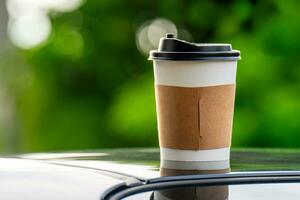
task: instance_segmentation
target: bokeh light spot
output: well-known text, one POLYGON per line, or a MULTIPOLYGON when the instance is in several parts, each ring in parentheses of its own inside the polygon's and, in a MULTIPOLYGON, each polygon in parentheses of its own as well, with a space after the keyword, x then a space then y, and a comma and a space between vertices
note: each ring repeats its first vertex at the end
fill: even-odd
POLYGON ((74 10, 78 8, 83 2, 83 0, 7 0, 7 8, 9 16, 8 31, 9 36, 12 42, 18 47, 24 49, 30 49, 35 47, 41 44, 47 40, 51 32, 51 24, 49 16, 48 16, 51 11, 62 12, 69 12, 74 10))
POLYGON ((61 26, 63 27, 59 27, 59 28, 55 34, 54 39, 54 44, 57 52, 58 52, 64 55, 74 58, 79 58, 83 54, 84 48, 84 41, 80 33, 75 28, 68 26, 61 26))
POLYGON ((155 49, 158 47, 160 38, 165 36, 166 33, 173 33, 176 37, 177 35, 177 29, 174 23, 171 21, 167 19, 161 18, 159 18, 152 21, 144 23, 138 30, 136 36, 136 44, 140 52, 147 55, 148 54, 150 50, 155 49))
POLYGON ((33 13, 22 16, 15 19, 10 19, 8 29, 9 34, 10 38, 15 45, 21 48, 25 49, 29 49, 34 47, 46 41, 51 31, 51 24, 49 19, 44 13, 38 12, 33 12, 33 13))

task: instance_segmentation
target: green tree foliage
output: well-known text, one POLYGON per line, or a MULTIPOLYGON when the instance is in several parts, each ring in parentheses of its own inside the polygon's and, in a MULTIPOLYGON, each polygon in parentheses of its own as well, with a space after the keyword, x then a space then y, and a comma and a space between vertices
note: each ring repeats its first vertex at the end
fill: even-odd
POLYGON ((235 111, 233 145, 238 146, 299 147, 300 119, 300 61, 298 53, 300 52, 300 14, 298 10, 300 2, 273 0, 262 1, 238 0, 215 1, 207 0, 167 0, 161 1, 89 0, 76 11, 62 14, 53 13, 51 16, 53 31, 49 40, 44 46, 29 50, 19 50, 15 56, 24 59, 14 61, 15 65, 7 75, 7 82, 15 97, 17 131, 20 151, 77 149, 131 146, 158 146, 156 123, 152 63, 136 49, 136 31, 146 21, 161 17, 166 18, 174 22, 179 30, 187 30, 194 42, 221 42, 232 43, 234 48, 242 51, 242 58, 238 66, 236 105, 235 111))

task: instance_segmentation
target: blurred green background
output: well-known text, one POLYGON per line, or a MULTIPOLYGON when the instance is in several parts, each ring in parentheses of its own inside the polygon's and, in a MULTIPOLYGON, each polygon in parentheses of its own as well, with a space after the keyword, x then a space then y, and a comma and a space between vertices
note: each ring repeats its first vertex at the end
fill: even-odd
POLYGON ((222 42, 231 43, 235 49, 242 50, 242 59, 238 65, 236 106, 234 122, 233 147, 300 147, 300 61, 299 57, 300 47, 300 1, 284 0, 267 0, 263 1, 237 0, 216 1, 208 0, 166 0, 162 1, 88 0, 84 1, 74 0, 7 0, 0 3, 0 151, 7 152, 42 151, 97 148, 158 146, 157 136, 152 64, 147 58, 147 51, 157 47, 158 39, 168 32, 176 33, 180 38, 196 42, 222 42))

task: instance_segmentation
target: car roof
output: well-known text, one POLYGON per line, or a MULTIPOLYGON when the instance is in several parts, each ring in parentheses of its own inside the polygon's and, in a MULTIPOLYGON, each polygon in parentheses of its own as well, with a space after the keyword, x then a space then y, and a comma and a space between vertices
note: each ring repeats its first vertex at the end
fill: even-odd
MULTIPOLYGON (((128 149, 109 149, 86 151, 59 152, 47 153, 43 153, 23 154, 18 156, 19 158, 36 160, 63 165, 82 167, 105 170, 126 175, 140 179, 154 178, 159 176, 159 148, 130 148, 128 149)), ((291 149, 275 149, 233 148, 231 151, 231 157, 230 164, 232 172, 253 171, 285 170, 300 170, 300 151, 291 149)))
POLYGON ((96 170, 79 168, 50 164, 42 162, 24 159, 10 158, 0 158, 0 187, 1 199, 11 200, 20 199, 29 199, 33 200, 38 199, 63 199, 89 199, 99 199, 101 194, 105 191, 115 186, 122 184, 130 179, 119 175, 104 173, 100 173, 96 170))
MULTIPOLYGON (((132 148, 130 149, 110 149, 83 151, 59 152, 35 153, 31 153, 7 156, 0 159, 0 188, 1 196, 5 199, 73 199, 98 199, 102 196, 108 196, 124 189, 128 189, 135 188, 147 183, 165 181, 164 178, 160 180, 159 175, 159 148, 132 148), (16 192, 9 192, 12 190, 16 192)), ((299 151, 295 150, 267 149, 232 149, 231 154, 231 171, 235 172, 269 170, 296 170, 300 169, 300 161, 299 151)), ((198 176, 199 180, 205 178, 205 176, 198 176)), ((298 179, 300 172, 296 173, 298 179)), ((176 177, 172 180, 178 181, 176 177)), ((235 175, 231 172, 230 176, 235 175)), ((189 179, 192 177, 185 177, 189 179)))

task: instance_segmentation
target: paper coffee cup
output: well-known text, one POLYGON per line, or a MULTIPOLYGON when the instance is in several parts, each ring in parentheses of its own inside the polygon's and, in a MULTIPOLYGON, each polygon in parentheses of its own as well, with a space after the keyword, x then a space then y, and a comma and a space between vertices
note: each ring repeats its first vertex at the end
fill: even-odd
POLYGON ((155 89, 158 125, 159 139, 161 154, 161 167, 170 169, 193 170, 220 170, 229 168, 229 160, 231 140, 234 106, 237 60, 240 59, 240 52, 232 49, 230 44, 200 44, 190 43, 175 38, 170 33, 165 38, 161 38, 158 50, 150 52, 150 58, 154 63, 155 89))

